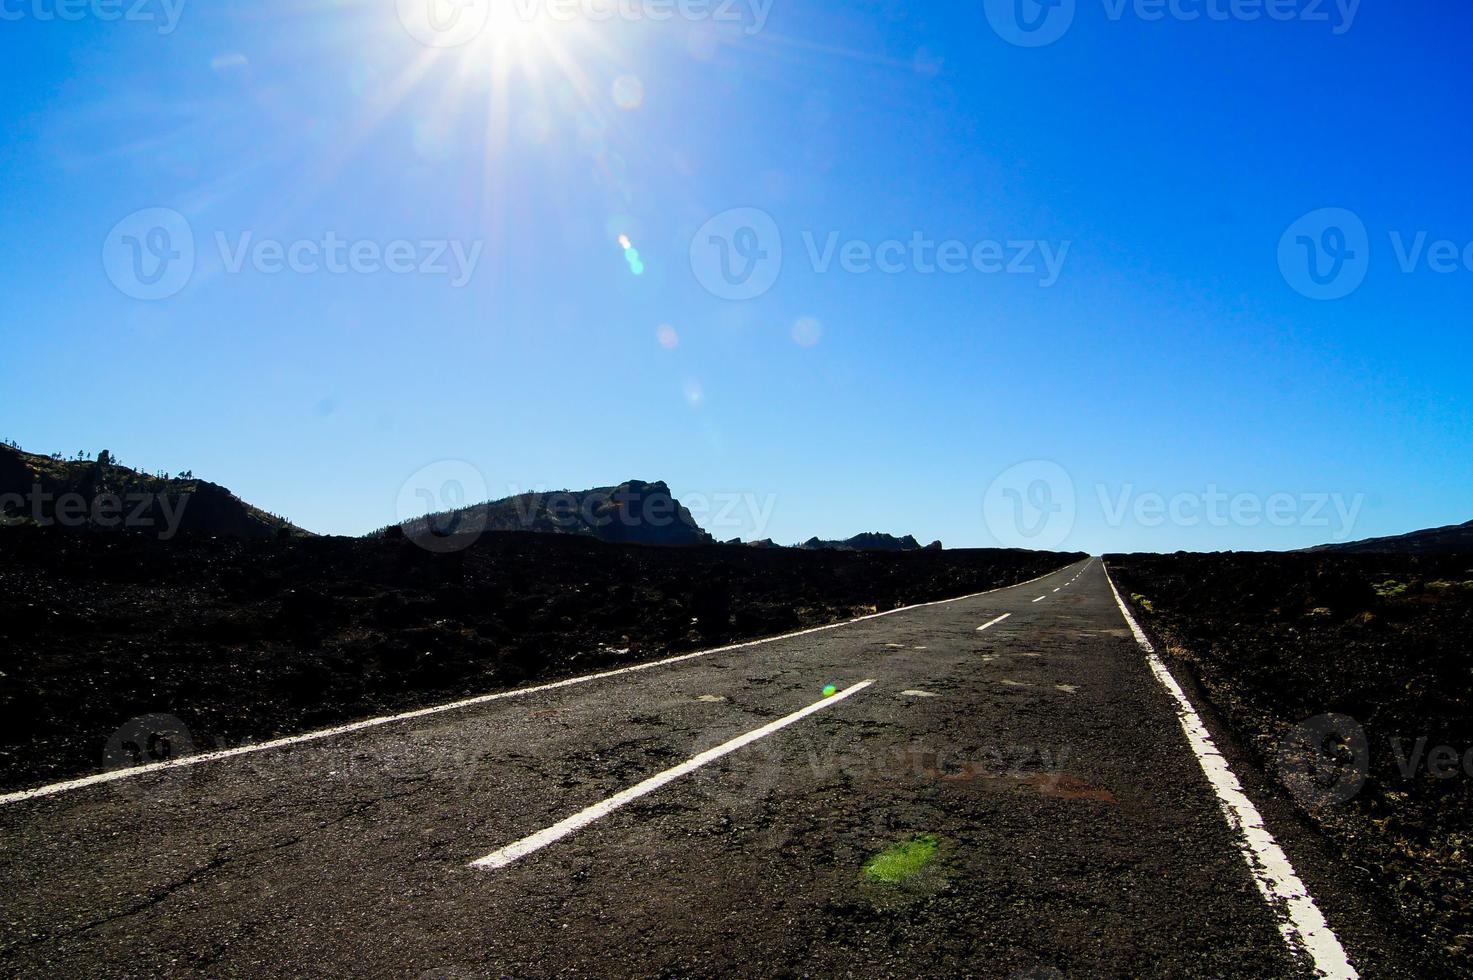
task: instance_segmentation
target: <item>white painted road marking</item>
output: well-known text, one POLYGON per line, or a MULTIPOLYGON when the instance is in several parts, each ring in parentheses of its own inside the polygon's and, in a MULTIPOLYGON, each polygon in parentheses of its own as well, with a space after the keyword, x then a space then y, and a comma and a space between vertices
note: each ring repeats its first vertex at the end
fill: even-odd
POLYGON ((1279 922, 1279 930, 1292 951, 1302 952, 1312 960, 1318 976, 1346 980, 1358 977, 1339 941, 1282 850, 1215 744, 1191 703, 1123 601, 1106 566, 1106 577, 1115 599, 1138 644, 1146 653, 1150 670, 1175 701, 1180 724, 1197 759, 1217 795, 1230 828, 1239 836, 1240 850, 1263 897, 1279 922))
POLYGON ((1046 596, 1041 596, 1031 601, 1035 603, 1046 600, 1045 599, 1049 596, 1045 595, 1046 596))
POLYGON ((0 795, 0 806, 36 799, 138 776, 292 746, 358 732, 376 727, 481 705, 500 700, 540 693, 685 662, 713 655, 818 633, 921 608, 950 604, 1022 587, 1057 574, 1056 570, 1022 583, 948 599, 885 610, 848 620, 780 635, 758 639, 531 687, 503 691, 393 715, 376 717, 330 728, 282 738, 91 775, 0 795))
POLYGON ((671 768, 536 833, 472 862, 470 867, 485 870, 502 868, 591 824, 619 808, 668 784, 702 767, 872 686, 875 680, 865 680, 831 696, 698 755, 676 767, 671 768))
POLYGON ((984 631, 1008 619, 1013 614, 1009 613, 1005 613, 988 622, 977 628, 978 632, 984 631))

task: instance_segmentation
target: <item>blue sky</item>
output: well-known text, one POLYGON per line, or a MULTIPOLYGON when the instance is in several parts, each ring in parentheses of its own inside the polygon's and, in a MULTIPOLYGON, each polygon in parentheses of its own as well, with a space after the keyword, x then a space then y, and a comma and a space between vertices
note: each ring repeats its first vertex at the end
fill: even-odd
POLYGON ((1007 3, 785 2, 683 12, 663 23, 494 14, 466 44, 434 48, 415 37, 416 0, 229 5, 143 0, 134 17, 59 19, 54 0, 5 0, 0 286, 0 435, 40 452, 108 449, 140 469, 192 470, 317 532, 360 533, 398 518, 405 489, 471 472, 489 494, 665 479, 716 534, 794 541, 880 529, 963 546, 1011 544, 1114 550, 1289 548, 1473 519, 1470 136, 1466 108, 1473 12, 1450 3, 1278 4, 1291 20, 1243 19, 1253 3, 1092 0, 1026 11, 1068 28, 1050 45, 1010 44, 1007 3), (1322 208, 1349 209, 1348 268, 1321 264, 1349 294, 1325 300, 1305 271, 1311 248, 1333 251, 1322 208), (195 246, 150 288, 180 235, 151 208, 178 214, 195 246), (328 236, 362 258, 327 269, 328 236), (254 248, 298 245, 295 267, 254 248), (722 287, 716 247, 734 256, 722 287), (935 268, 948 241, 952 272, 935 268))

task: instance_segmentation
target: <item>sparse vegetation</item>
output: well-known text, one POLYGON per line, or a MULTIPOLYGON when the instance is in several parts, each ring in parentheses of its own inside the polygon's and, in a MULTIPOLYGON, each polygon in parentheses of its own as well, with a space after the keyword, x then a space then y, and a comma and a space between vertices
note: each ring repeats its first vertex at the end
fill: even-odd
POLYGON ((19 495, 29 501, 24 508, 36 523, 46 526, 56 523, 58 503, 62 497, 80 498, 84 506, 71 508, 71 513, 83 515, 70 522, 68 526, 140 531, 151 534, 170 526, 183 533, 253 537, 273 537, 279 527, 287 527, 295 534, 306 534, 285 518, 254 508, 220 487, 194 480, 190 470, 173 479, 164 469, 150 473, 133 470, 108 449, 91 456, 80 450, 73 459, 56 452, 48 456, 28 453, 6 441, 0 468, 0 494, 19 495), (96 519, 98 501, 121 497, 126 506, 109 510, 106 525, 96 519))
POLYGON ((1376 594, 1382 599, 1394 599, 1403 597, 1411 590, 1411 583, 1398 582, 1394 580, 1386 580, 1374 586, 1376 594))

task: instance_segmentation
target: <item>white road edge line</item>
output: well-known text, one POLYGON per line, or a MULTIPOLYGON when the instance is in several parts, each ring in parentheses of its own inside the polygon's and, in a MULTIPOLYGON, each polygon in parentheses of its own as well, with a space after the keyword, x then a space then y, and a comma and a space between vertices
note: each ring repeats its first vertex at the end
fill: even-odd
POLYGON ((1010 618, 1011 613, 1005 613, 977 628, 978 632, 984 631, 1010 618))
POLYGON ((784 717, 699 754, 684 763, 666 770, 546 828, 470 863, 469 867, 481 870, 492 870, 505 867, 526 856, 586 827, 625 805, 662 787, 712 762, 736 751, 872 686, 876 682, 872 679, 863 681, 784 717))
POLYGON ((1304 953, 1312 962, 1317 976, 1342 980, 1353 980, 1359 976, 1348 960, 1346 952, 1241 785, 1187 697, 1124 602, 1106 565, 1107 580, 1115 599, 1138 644, 1145 651, 1151 672, 1176 702, 1179 721, 1189 743, 1216 794, 1231 830, 1239 837, 1238 845, 1258 888, 1278 921, 1279 931, 1292 952, 1304 953))
POLYGON ((917 609, 954 603, 1027 586, 1058 573, 1063 569, 1056 569, 1028 581, 953 598, 891 609, 831 624, 663 659, 540 685, 493 693, 387 716, 374 717, 326 729, 133 767, 102 772, 87 776, 0 795, 0 807, 138 776, 302 744, 507 699, 545 692, 689 661, 708 656, 814 634, 917 609))

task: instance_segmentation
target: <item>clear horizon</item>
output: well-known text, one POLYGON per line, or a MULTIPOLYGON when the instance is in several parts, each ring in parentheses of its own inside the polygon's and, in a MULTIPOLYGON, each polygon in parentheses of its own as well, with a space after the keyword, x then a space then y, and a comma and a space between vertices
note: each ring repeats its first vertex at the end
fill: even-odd
POLYGON ((873 530, 961 547, 1024 546, 1077 551, 1286 550, 1463 523, 1473 518, 1469 299, 1473 294, 1473 205, 1465 191, 1473 140, 1465 125, 1473 12, 1446 6, 1273 5, 1297 16, 1247 18, 1247 3, 1065 2, 1027 32, 993 2, 942 9, 900 2, 623 6, 596 18, 587 5, 529 0, 424 20, 417 0, 221 10, 177 0, 68 8, 27 0, 0 16, 8 79, 0 173, 5 181, 0 436, 38 453, 110 450, 133 468, 193 473, 317 533, 360 534, 403 518, 425 490, 440 503, 662 480, 716 538, 835 539, 873 530))

